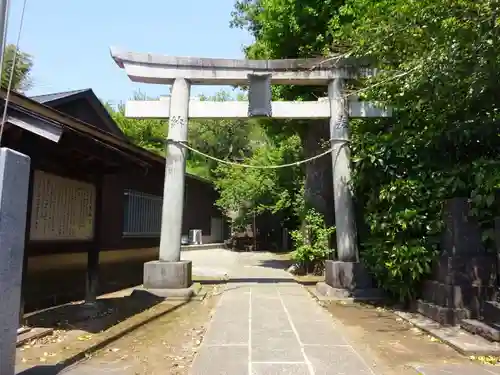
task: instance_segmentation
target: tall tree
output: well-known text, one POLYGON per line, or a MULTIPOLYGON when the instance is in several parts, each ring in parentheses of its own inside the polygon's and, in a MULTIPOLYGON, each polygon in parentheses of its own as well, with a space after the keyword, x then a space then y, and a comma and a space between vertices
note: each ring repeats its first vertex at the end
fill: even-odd
POLYGON ((381 73, 368 81, 363 96, 389 104, 395 109, 393 120, 354 121, 352 142, 355 165, 354 183, 358 197, 363 201, 364 217, 369 231, 361 236, 363 257, 382 286, 402 298, 415 297, 418 284, 426 274, 434 257, 435 241, 442 229, 442 204, 445 199, 456 196, 469 198, 473 213, 482 225, 485 245, 492 246, 492 218, 500 214, 494 196, 500 184, 499 138, 500 126, 500 43, 500 2, 490 0, 390 0, 384 1, 362 0, 347 0, 339 15, 350 22, 332 21, 332 32, 336 32, 337 40, 348 43, 352 54, 361 57, 371 57, 381 73))
POLYGON ((3 65, 1 81, 2 87, 7 88, 13 70, 12 89, 19 92, 24 92, 32 87, 32 82, 30 74, 33 67, 33 58, 30 54, 17 50, 17 56, 16 53, 16 45, 10 44, 5 47, 3 65), (14 64, 14 56, 16 56, 15 67, 14 64))
MULTIPOLYGON (((255 39, 254 43, 247 47, 245 51, 248 58, 257 59, 311 57, 322 57, 330 50, 334 41, 330 26, 331 21, 335 18, 343 1, 337 0, 237 0, 233 14, 232 26, 247 29, 255 39)), ((331 159, 327 156, 305 165, 305 204, 323 214, 329 224, 333 223, 333 192, 331 168, 331 159)), ((267 121, 267 128, 270 134, 282 133, 296 134, 300 137, 305 156, 309 157, 320 153, 329 142, 329 127, 327 121, 267 121)), ((274 97, 286 100, 315 100, 326 95, 325 87, 283 86, 274 88, 274 97)))
POLYGON ((294 220, 297 216, 297 207, 301 202, 303 175, 301 169, 296 166, 278 169, 268 168, 255 168, 275 165, 279 165, 291 163, 300 159, 301 155, 300 139, 296 136, 268 137, 261 140, 259 146, 252 151, 251 155, 243 159, 244 164, 255 166, 254 168, 222 165, 217 170, 215 184, 221 195, 218 205, 227 212, 239 213, 233 217, 238 225, 248 224, 254 214, 272 213, 282 225, 289 224, 296 225, 294 220))

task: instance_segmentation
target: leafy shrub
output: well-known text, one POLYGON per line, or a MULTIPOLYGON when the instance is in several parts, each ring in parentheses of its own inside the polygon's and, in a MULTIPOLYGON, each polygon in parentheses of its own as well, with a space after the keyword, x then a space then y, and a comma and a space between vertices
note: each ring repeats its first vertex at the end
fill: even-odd
POLYGON ((335 227, 326 227, 323 216, 311 208, 307 212, 304 219, 302 228, 291 232, 291 236, 294 242, 294 250, 292 254, 292 258, 299 266, 303 272, 318 272, 323 265, 325 260, 330 258, 333 251, 330 246, 330 240, 335 231, 335 227))
POLYGON ((379 287, 385 290, 394 297, 402 302, 409 302, 418 297, 421 282, 430 274, 432 264, 437 254, 437 241, 443 228, 441 217, 441 199, 436 199, 429 189, 429 184, 420 180, 407 178, 393 180, 379 186, 378 194, 373 194, 373 183, 371 189, 371 195, 365 204, 365 220, 368 226, 368 232, 361 240, 361 259, 373 275, 379 287))
POLYGON ((431 265, 435 257, 435 251, 429 249, 423 241, 415 240, 407 242, 396 243, 384 242, 376 240, 366 244, 362 259, 375 278, 380 287, 402 302, 409 302, 416 298, 420 283, 431 270, 431 265))

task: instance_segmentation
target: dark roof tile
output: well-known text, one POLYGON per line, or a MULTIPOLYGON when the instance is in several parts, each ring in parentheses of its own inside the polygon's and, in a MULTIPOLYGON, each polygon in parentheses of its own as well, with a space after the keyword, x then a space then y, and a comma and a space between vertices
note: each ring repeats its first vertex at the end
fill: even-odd
POLYGON ((47 94, 32 96, 30 98, 42 104, 56 100, 68 97, 74 95, 79 94, 83 92, 91 90, 92 89, 81 89, 79 90, 74 90, 70 91, 62 92, 47 94))

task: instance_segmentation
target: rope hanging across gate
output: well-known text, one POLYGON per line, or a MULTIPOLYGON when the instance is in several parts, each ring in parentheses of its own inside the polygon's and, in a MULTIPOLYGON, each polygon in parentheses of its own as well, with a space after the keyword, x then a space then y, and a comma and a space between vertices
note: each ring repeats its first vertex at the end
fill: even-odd
MULTIPOLYGON (((196 149, 188 145, 187 142, 182 141, 178 141, 167 139, 166 142, 168 144, 175 144, 180 145, 191 151, 208 159, 224 164, 239 167, 245 168, 262 169, 278 169, 296 166, 307 163, 313 161, 333 152, 335 146, 330 147, 325 151, 319 154, 309 158, 301 160, 296 162, 278 165, 253 165, 241 163, 238 163, 221 159, 210 155, 196 149)), ((342 147, 350 141, 342 139, 330 139, 331 142, 341 143, 340 147, 342 147)), ((336 152, 340 151, 340 149, 336 152)))

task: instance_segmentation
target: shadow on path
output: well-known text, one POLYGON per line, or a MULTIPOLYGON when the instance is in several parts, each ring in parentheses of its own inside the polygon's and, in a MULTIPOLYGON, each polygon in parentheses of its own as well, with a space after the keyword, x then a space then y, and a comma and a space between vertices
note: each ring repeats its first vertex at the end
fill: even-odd
POLYGON ((232 283, 239 283, 243 284, 247 283, 270 284, 284 283, 293 284, 297 284, 307 286, 311 286, 316 285, 317 281, 305 281, 299 280, 292 278, 258 278, 249 277, 247 278, 230 278, 222 280, 196 280, 196 284, 197 283, 204 285, 220 285, 232 283))
MULTIPOLYGON (((166 311, 160 314, 152 316, 147 319, 138 322, 127 327, 115 334, 111 334, 92 346, 54 365, 38 365, 28 369, 18 372, 16 370, 16 375, 56 375, 65 373, 68 368, 69 367, 85 359, 88 355, 104 348, 113 342, 138 329, 148 324, 165 315, 173 312, 186 305, 190 301, 185 301, 170 308, 166 311)), ((146 297, 146 294, 140 293, 140 297, 136 296, 135 294, 128 297, 139 301, 143 299, 147 300, 151 297, 146 297)))
POLYGON ((262 267, 275 269, 284 270, 288 269, 294 262, 292 260, 288 259, 269 259, 267 260, 262 260, 258 262, 257 266, 262 267))
POLYGON ((55 375, 60 373, 64 368, 64 366, 60 365, 39 365, 41 366, 36 366, 20 373, 18 374, 27 375, 55 375))
POLYGON ((144 295, 138 296, 133 294, 121 297, 100 298, 95 306, 89 306, 82 303, 58 306, 30 314, 26 319, 27 325, 31 327, 52 328, 62 330, 72 330, 76 329, 91 333, 98 333, 106 330, 120 322, 138 314, 164 301, 164 299, 156 297, 152 295, 144 295))

